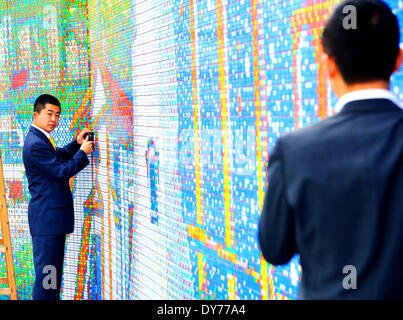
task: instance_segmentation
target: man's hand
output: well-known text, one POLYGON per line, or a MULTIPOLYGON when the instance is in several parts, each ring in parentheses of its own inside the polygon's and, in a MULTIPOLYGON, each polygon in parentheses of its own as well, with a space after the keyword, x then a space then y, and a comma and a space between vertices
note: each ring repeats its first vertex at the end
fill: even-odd
POLYGON ((81 145, 84 141, 84 137, 83 137, 87 132, 91 132, 92 131, 87 128, 86 128, 84 129, 82 130, 84 131, 80 131, 82 132, 78 135, 77 140, 77 142, 81 145))
POLYGON ((93 152, 94 152, 94 142, 92 141, 88 141, 88 136, 83 142, 81 146, 80 150, 83 150, 87 155, 93 152))

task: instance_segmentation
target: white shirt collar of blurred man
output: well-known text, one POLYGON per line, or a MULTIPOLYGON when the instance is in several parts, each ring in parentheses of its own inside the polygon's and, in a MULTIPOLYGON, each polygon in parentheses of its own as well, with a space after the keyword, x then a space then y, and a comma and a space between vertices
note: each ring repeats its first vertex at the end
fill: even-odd
POLYGON ((339 113, 346 104, 350 102, 359 100, 378 99, 386 99, 390 100, 399 107, 403 109, 402 103, 391 91, 384 89, 366 89, 364 90, 359 90, 347 93, 341 97, 338 101, 335 106, 335 113, 339 113))

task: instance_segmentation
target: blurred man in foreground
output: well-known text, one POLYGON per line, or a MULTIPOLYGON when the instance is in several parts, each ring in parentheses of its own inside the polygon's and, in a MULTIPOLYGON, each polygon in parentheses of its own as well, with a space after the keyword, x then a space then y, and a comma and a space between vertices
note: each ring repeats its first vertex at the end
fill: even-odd
POLYGON ((391 74, 399 69, 403 56, 399 43, 400 39, 398 21, 385 2, 374 0, 349 0, 342 3, 337 7, 325 26, 322 38, 324 57, 332 89, 339 98, 336 108, 337 114, 317 123, 279 138, 271 154, 268 171, 268 188, 260 220, 258 237, 263 255, 268 262, 275 265, 286 264, 296 253, 300 254, 302 270, 302 281, 300 287, 300 299, 403 299, 403 134, 403 110, 399 100, 389 91, 391 74), (356 28, 346 28, 346 13, 351 6, 356 10, 356 28))

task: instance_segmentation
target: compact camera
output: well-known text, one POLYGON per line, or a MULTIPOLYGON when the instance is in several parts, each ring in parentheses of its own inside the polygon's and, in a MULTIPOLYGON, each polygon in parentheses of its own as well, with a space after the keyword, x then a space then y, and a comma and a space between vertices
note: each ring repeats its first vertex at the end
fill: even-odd
POLYGON ((88 141, 95 141, 95 133, 93 132, 89 132, 85 133, 83 137, 84 139, 85 140, 88 136, 88 141))

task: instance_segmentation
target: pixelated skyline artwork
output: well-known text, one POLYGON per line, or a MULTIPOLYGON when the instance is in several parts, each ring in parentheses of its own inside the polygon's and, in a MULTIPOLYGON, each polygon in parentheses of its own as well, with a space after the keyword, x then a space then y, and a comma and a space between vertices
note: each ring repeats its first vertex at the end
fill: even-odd
MULTIPOLYGON (((67 237, 62 288, 62 299, 296 299, 302 272, 297 255, 285 266, 272 266, 262 258, 257 239, 257 228, 266 188, 267 163, 276 140, 280 135, 305 126, 332 115, 336 99, 331 92, 324 67, 320 62, 320 37, 324 23, 339 0, 204 0, 153 0, 145 1, 123 0, 30 0, 20 1, 0 0, 0 148, 3 161, 18 294, 18 299, 31 299, 34 276, 31 239, 28 227, 27 208, 30 197, 21 154, 24 139, 32 120, 33 101, 45 91, 58 97, 62 105, 62 118, 52 136, 59 147, 64 146, 86 126, 96 132, 96 151, 89 157, 92 164, 70 180, 75 210, 75 231, 67 237)), ((391 90, 402 100, 402 71, 393 76, 391 90)), ((389 0, 389 4, 403 25, 403 1, 389 0)), ((6 271, 0 258, 0 276, 6 271)))

